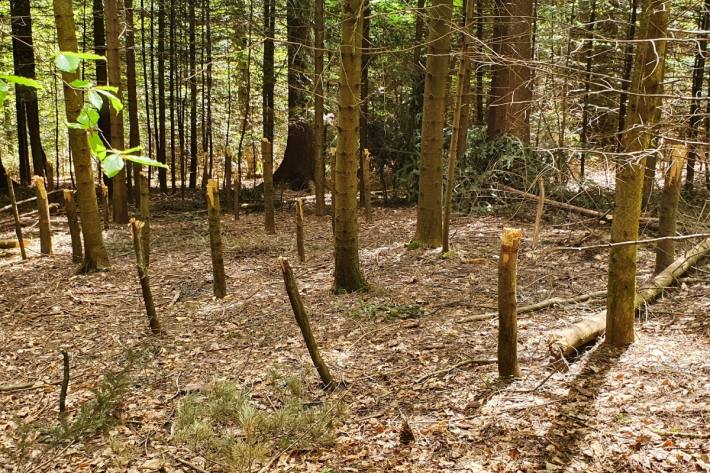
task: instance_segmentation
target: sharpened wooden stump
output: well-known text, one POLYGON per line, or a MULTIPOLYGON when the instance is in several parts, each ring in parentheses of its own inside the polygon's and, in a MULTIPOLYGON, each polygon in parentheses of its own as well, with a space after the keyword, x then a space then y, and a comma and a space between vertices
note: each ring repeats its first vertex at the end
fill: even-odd
POLYGON ((68 189, 64 189, 63 194, 71 240, 72 248, 72 260, 76 263, 81 263, 83 260, 83 252, 81 236, 81 230, 74 200, 74 191, 68 189))
POLYGON ((498 369, 500 377, 518 377, 520 373, 517 350, 517 302, 516 297, 517 275, 517 255, 523 232, 519 229, 504 228, 501 238, 501 246, 498 270, 498 318, 499 322, 498 337, 498 369))
POLYGON ((136 258, 136 265, 140 281, 142 293, 151 332, 156 335, 161 334, 161 327, 157 315, 150 286, 148 268, 145 262, 143 250, 143 239, 141 234, 144 226, 143 222, 135 219, 131 219, 130 224, 132 232, 133 241, 136 258))
POLYGON ((221 213, 219 197, 219 188, 217 179, 209 179, 207 186, 207 193, 208 215, 210 242, 213 273, 213 290, 214 296, 220 299, 226 297, 226 284, 223 257, 223 247, 221 235, 221 213))
POLYGON ((39 176, 33 176, 33 183, 36 188, 37 198, 37 205, 39 217, 40 245, 42 255, 50 255, 53 253, 52 246, 51 227, 49 207, 48 198, 43 178, 39 176))

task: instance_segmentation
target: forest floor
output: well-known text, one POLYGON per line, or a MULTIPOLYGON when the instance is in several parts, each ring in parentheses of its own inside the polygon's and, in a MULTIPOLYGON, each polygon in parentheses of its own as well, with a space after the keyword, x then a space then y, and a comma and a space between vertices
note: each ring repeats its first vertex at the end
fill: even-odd
MULTIPOLYGON (((160 338, 149 336, 127 227, 113 225, 105 234, 112 260, 111 271, 74 276, 64 217, 55 218, 55 256, 19 261, 14 249, 0 255, 0 471, 131 471, 228 471, 221 459, 176 436, 176 418, 188 391, 199 391, 216 380, 230 380, 250 393, 250 403, 260 410, 274 409, 276 380, 295 376, 305 382, 304 404, 345 407, 333 422, 333 434, 300 449, 286 448, 299 442, 283 433, 287 446, 271 448, 250 466, 253 471, 331 472, 398 471, 530 472, 535 471, 710 471, 710 317, 710 266, 702 263, 680 287, 669 290, 661 300, 647 307, 637 326, 637 342, 623 352, 595 346, 560 372, 552 369, 544 334, 604 308, 603 299, 520 315, 519 336, 522 376, 511 383, 499 383, 496 365, 496 320, 464 322, 467 317, 496 310, 498 238, 504 226, 521 226, 531 235, 531 209, 522 203, 504 217, 482 216, 458 217, 452 222, 454 254, 442 259, 439 251, 405 247, 415 230, 415 208, 375 208, 373 221, 360 223, 361 263, 371 291, 337 296, 331 290, 333 266, 330 218, 314 216, 309 206, 305 222, 307 262, 297 263, 292 209, 277 210, 277 236, 264 235, 260 213, 222 218, 228 298, 213 299, 206 214, 199 204, 181 209, 156 201, 152 230, 151 282, 159 316, 167 333, 160 338), (71 380, 67 402, 70 423, 94 396, 111 372, 129 375, 102 434, 48 439, 48 428, 58 425, 58 400, 62 366, 61 349, 71 355, 71 380), (334 375, 348 383, 330 394, 322 391, 290 308, 276 257, 289 256, 323 356, 334 375), (6 389, 21 383, 35 383, 20 389, 6 389)), ((558 213, 545 224, 540 249, 531 249, 528 239, 520 251, 518 297, 520 306, 555 296, 571 296, 605 289, 607 252, 549 252, 550 247, 600 243, 605 230, 597 223, 558 213)), ((647 279, 653 267, 652 247, 640 248, 640 279, 647 279)), ((1 237, 12 237, 8 227, 1 237)))

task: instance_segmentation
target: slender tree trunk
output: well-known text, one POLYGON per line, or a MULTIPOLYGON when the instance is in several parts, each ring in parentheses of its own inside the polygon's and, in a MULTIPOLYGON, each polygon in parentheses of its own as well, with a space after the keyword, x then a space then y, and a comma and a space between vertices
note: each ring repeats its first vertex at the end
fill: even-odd
POLYGON ((369 148, 368 137, 368 119, 369 107, 368 103, 369 89, 369 71, 370 55, 368 51, 370 46, 370 15, 371 13, 370 0, 364 0, 363 26, 362 53, 361 89, 360 112, 359 137, 360 138, 359 149, 359 203, 360 207, 365 207, 367 198, 366 179, 365 180, 366 170, 365 149, 369 148))
MULTIPOLYGON (((109 264, 108 256, 104 245, 94 184, 91 159, 86 132, 82 130, 69 129, 69 137, 77 183, 78 199, 82 222, 82 231, 84 239, 84 261, 82 267, 83 272, 99 269, 107 268, 109 264)), ((76 29, 70 0, 53 0, 53 6, 55 17, 59 49, 63 51, 77 51, 76 29)), ((75 122, 83 105, 82 95, 67 84, 78 78, 78 73, 62 73, 64 84, 64 90, 66 117, 68 122, 75 122)))
POLYGON ((176 46, 176 0, 170 0, 169 48, 169 97, 170 119, 170 160, 171 182, 171 191, 175 194, 177 185, 176 178, 175 126, 175 90, 177 73, 176 46))
MULTIPOLYGON (((34 88, 18 85, 16 87, 16 97, 18 116, 18 139, 20 159, 25 161, 24 166, 29 170, 28 162, 27 133, 29 133, 29 141, 31 148, 34 174, 46 178, 51 189, 53 176, 47 172, 47 159, 41 143, 40 124, 37 95, 34 88), (19 114, 24 115, 21 120, 19 114), (22 128, 19 122, 23 121, 22 128)), ((20 76, 35 79, 35 60, 33 48, 32 23, 29 0, 11 0, 10 5, 14 73, 20 76)))
MULTIPOLYGON (((617 163, 614 219, 612 223, 611 242, 638 240, 640 213, 646 155, 649 151, 654 122, 658 120, 661 101, 658 95, 664 75, 669 7, 667 0, 642 0, 641 37, 646 41, 639 43, 633 70, 630 92, 628 131, 623 135, 622 144, 627 155, 624 161, 617 163)), ((637 249, 635 245, 613 247, 610 252, 608 279, 606 334, 607 343, 614 346, 622 346, 634 342, 634 321, 635 309, 637 249)))
MULTIPOLYGON (((476 65, 476 124, 480 126, 484 123, 485 112, 484 101, 484 82, 485 66, 479 62, 476 65)), ((484 40, 484 21, 483 0, 476 0, 476 37, 478 41, 476 49, 480 51, 484 40)))
POLYGON ((264 210, 264 220, 265 230, 267 234, 275 234, 274 203, 273 174, 273 148, 271 143, 266 138, 262 138, 262 158, 263 180, 264 210))
MULTIPOLYGON (((134 34, 133 5, 133 0, 124 0, 125 15, 126 23, 125 37, 126 77, 126 85, 128 100, 129 134, 129 147, 132 148, 140 146, 140 127, 138 111, 138 102, 136 77, 135 38, 134 34)), ((137 208, 140 208, 140 178, 141 166, 137 164, 133 164, 134 194, 134 201, 137 208)))
MULTIPOLYGON (((94 38, 94 51, 96 55, 107 56, 105 27, 104 8, 104 0, 93 0, 93 10, 92 14, 94 38)), ((110 106, 109 101, 104 101, 99 112, 99 122, 98 124, 100 135, 105 146, 110 149, 111 143, 110 106)), ((108 67, 106 61, 97 61, 95 65, 96 71, 96 81, 97 85, 108 85, 108 67)), ((113 181, 104 176, 99 173, 98 179, 108 185, 111 192, 113 187, 113 181)))
POLYGON ((617 126, 618 138, 617 152, 622 152, 622 138, 626 120, 628 97, 628 90, 630 83, 633 64, 633 57, 634 45, 633 41, 636 35, 637 9, 637 0, 632 0, 632 4, 626 39, 627 41, 624 53, 624 66, 621 87, 622 92, 620 93, 619 102, 618 127, 617 126))
MULTIPOLYGON (((165 0, 158 0, 158 99, 158 106, 159 118, 157 132, 158 143, 157 150, 157 160, 162 163, 167 163, 166 148, 166 126, 165 128, 166 114, 165 79, 165 41, 166 37, 165 32, 165 0)), ((167 170, 164 168, 158 168, 159 187, 162 193, 168 193, 167 178, 167 170)))
POLYGON ((530 114, 532 94, 531 85, 532 36, 533 4, 532 0, 496 0, 496 12, 497 20, 494 26, 493 50, 497 55, 490 88, 490 98, 487 133, 490 140, 505 135, 511 135, 517 138, 524 144, 530 144, 530 114))
POLYGON ((417 227, 415 239, 428 247, 437 247, 442 245, 442 165, 443 133, 445 116, 450 46, 450 24, 452 16, 452 0, 433 0, 429 10, 430 20, 428 41, 429 51, 427 61, 421 136, 421 148, 419 170, 419 192, 417 206, 417 227))
POLYGON ((197 89, 196 66, 196 48, 195 44, 196 36, 196 29, 195 0, 189 2, 189 72, 190 94, 190 166, 189 187, 195 190, 197 182, 197 166, 198 154, 197 131, 197 89))
MULTIPOLYGON (((109 84, 117 88, 116 97, 123 102, 123 87, 121 79, 121 69, 119 35, 118 0, 105 0, 104 6, 105 10, 107 45, 107 55, 109 84)), ((129 222, 126 177, 126 166, 113 179, 113 220, 121 225, 129 222)), ((119 150, 125 149, 124 138, 123 115, 122 111, 117 112, 111 108, 111 142, 112 148, 119 150)))
POLYGON ((426 14, 425 7, 425 0, 417 0, 414 39, 413 37, 414 47, 413 56, 414 71, 412 77, 411 97, 409 103, 409 114, 406 124, 406 132, 405 136, 408 137, 407 149, 413 152, 416 144, 415 142, 416 130, 421 127, 421 116, 424 98, 425 65, 421 63, 423 40, 426 14))
POLYGON ((324 90, 323 81, 324 65, 323 60, 324 38, 324 0, 314 0, 314 93, 314 123, 313 127, 314 173, 316 200, 316 215, 321 216, 325 214, 325 171, 324 148, 324 118, 324 90))
POLYGON ((276 0, 264 0, 264 30, 263 63, 262 98, 262 115, 263 137, 267 139, 273 146, 274 116, 274 88, 275 84, 274 67, 274 50, 275 20, 276 0))
POLYGON ((64 200, 71 240, 72 248, 72 261, 76 263, 81 263, 83 258, 81 235, 81 230, 74 200, 74 196, 75 192, 70 189, 64 189, 63 192, 64 200))
POLYGON ((366 289, 367 284, 360 268, 358 238, 357 201, 358 138, 361 67, 361 55, 364 7, 364 0, 343 0, 343 18, 341 24, 341 42, 340 49, 341 63, 340 76, 338 133, 335 175, 335 290, 351 292, 366 289))
MULTIPOLYGON (((155 50, 155 36, 156 30, 155 21, 156 17, 155 0, 151 0, 150 5, 150 33, 149 37, 150 47, 150 59, 149 63, 150 71, 150 86, 152 107, 146 110, 149 118, 152 112, 153 122, 155 153, 152 157, 157 159, 163 152, 161 149, 162 144, 159 124, 158 119, 158 112, 159 106, 156 91, 158 87, 156 87, 155 61, 156 57, 155 50)), ((148 175, 150 181, 153 175, 153 168, 148 166, 148 175)), ((160 80, 162 83, 163 79, 161 76, 160 80)), ((164 132, 162 136, 164 137, 164 132)))
MULTIPOLYGON (((682 172, 684 164, 688 151, 687 146, 678 144, 671 146, 669 164, 665 176, 663 189, 659 211, 659 237, 672 237, 676 236, 676 226, 677 212, 680 194, 682 172)), ((656 275, 660 273, 673 263, 675 259, 675 250, 676 242, 673 240, 662 240, 657 243, 654 274, 656 275)))
POLYGON ((453 189, 455 178, 455 173, 457 160, 466 146, 466 118, 469 113, 466 97, 470 75, 470 62, 467 56, 469 38, 473 33, 472 28, 473 22, 474 4, 473 0, 468 0, 464 17, 464 31, 462 38, 460 61, 457 77, 457 91, 455 99, 453 122, 448 158, 448 169, 444 207, 442 253, 449 252, 449 230, 451 215, 453 189))
POLYGON ((592 64, 594 53, 594 43, 593 41, 596 18, 596 0, 591 0, 590 4, 589 21, 587 27, 585 42, 585 61, 584 94, 582 112, 582 121, 580 135, 580 146, 582 150, 580 157, 580 177, 584 179, 585 173, 585 164, 586 154, 584 150, 588 147, 588 143, 590 123, 589 116, 592 64))
POLYGON ((210 0, 205 0, 206 42, 206 89, 206 99, 206 113, 205 136, 207 144, 207 152, 209 156, 209 177, 213 178, 214 156, 212 118, 212 84, 213 80, 212 69, 212 45, 211 22, 211 4, 210 0))
MULTIPOLYGON (((706 61, 708 38, 708 33, 700 34, 700 38, 696 46, 694 65, 692 72, 692 81, 691 94, 693 98, 690 105, 690 115, 688 133, 688 137, 689 141, 697 141, 701 122, 701 105, 703 84, 706 61)), ((694 183, 696 161, 701 147, 697 145, 690 145, 688 153, 685 188, 692 191, 694 183)), ((707 32, 710 28, 710 0, 705 0, 703 10, 698 23, 699 30, 707 32)))

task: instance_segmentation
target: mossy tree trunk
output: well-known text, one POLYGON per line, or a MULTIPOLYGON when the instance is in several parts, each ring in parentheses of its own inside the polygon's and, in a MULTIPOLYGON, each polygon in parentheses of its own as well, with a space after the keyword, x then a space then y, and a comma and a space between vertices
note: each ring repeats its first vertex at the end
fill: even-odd
MULTIPOLYGON (((648 91, 657 90, 663 80, 666 50, 666 38, 669 15, 669 3, 665 0, 642 0, 641 38, 645 40, 638 45, 629 92, 630 98, 628 112, 627 130, 622 139, 622 148, 626 154, 617 165, 616 176, 615 209, 611 232, 611 242, 637 240, 639 235, 639 224, 646 155, 651 145, 653 123, 659 118, 658 108, 661 102, 657 96, 647 95, 648 91)), ((608 287, 606 325, 606 342, 613 346, 623 346, 634 342, 634 327, 637 262, 637 245, 615 246, 610 251, 608 275, 608 287)))
POLYGON ((336 291, 358 291, 366 288, 367 284, 360 268, 359 255, 357 209, 357 172, 359 164, 358 149, 359 123, 360 82, 361 76, 362 18, 364 10, 364 0, 343 0, 343 19, 341 25, 341 41, 340 50, 341 60, 338 110, 338 133, 336 153, 335 182, 335 278, 334 287, 336 291))
POLYGON ((419 168, 419 186, 417 208, 417 225, 415 239, 428 247, 437 247, 442 245, 442 186, 443 178, 442 163, 443 135, 445 116, 450 45, 450 24, 452 16, 452 0, 433 0, 429 9, 430 22, 428 39, 429 53, 427 60, 421 135, 421 148, 419 168))
MULTIPOLYGON (((69 141, 72 153, 74 169, 78 194, 78 200, 82 223, 82 231, 84 242, 84 260, 82 266, 82 271, 87 272, 92 270, 108 268, 109 264, 108 256, 104 244, 95 190, 91 159, 86 132, 82 130, 69 129, 69 141)), ((53 0, 53 6, 57 30, 59 50, 77 52, 76 27, 74 20, 71 1, 67 0, 53 0)), ((81 92, 67 85, 78 77, 78 73, 62 73, 64 89, 66 116, 68 122, 75 122, 83 104, 81 92)))

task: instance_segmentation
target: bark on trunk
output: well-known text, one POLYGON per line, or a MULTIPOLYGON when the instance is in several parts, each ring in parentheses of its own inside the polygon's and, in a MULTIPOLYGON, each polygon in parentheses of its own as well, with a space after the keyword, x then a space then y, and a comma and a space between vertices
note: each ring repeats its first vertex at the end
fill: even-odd
MULTIPOLYGON (((102 235, 95 190, 91 158, 86 133, 82 130, 69 129, 69 138, 77 184, 79 208, 82 220, 82 230, 84 242, 84 261, 82 267, 83 272, 99 269, 103 269, 109 267, 109 261, 102 235)), ((76 28, 73 15, 71 0, 53 0, 53 6, 57 30, 59 48, 63 51, 77 51, 76 28)), ((66 117, 68 122, 75 122, 83 105, 82 95, 67 84, 78 78, 78 73, 62 73, 64 84, 64 90, 66 117)))
MULTIPOLYGON (((121 79, 120 45, 119 40, 119 30, 120 26, 118 15, 118 0, 105 0, 104 8, 106 23, 107 54, 109 85, 117 87, 116 97, 123 102, 123 87, 121 79)), ((129 223, 128 208, 128 193, 126 179, 126 166, 113 178, 113 218, 116 223, 125 224, 129 223)), ((123 111, 116 112, 112 107, 111 112, 111 147, 117 150, 125 150, 124 138, 123 111)))
POLYGON ((71 240, 72 250, 72 258, 73 262, 78 263, 82 262, 83 257, 81 237, 81 230, 74 200, 74 193, 76 192, 69 189, 64 189, 63 192, 64 200, 71 240))
POLYGON ((207 187, 207 195, 208 213, 210 244, 212 261, 213 277, 213 292, 215 297, 221 299, 226 296, 226 283, 223 256, 223 247, 221 233, 221 213, 219 197, 219 187, 217 179, 209 179, 207 187))
MULTIPOLYGON (((684 164, 688 151, 687 147, 683 145, 674 145, 671 149, 670 163, 666 172, 659 211, 659 237, 671 237, 676 235, 676 228, 677 212, 680 194, 682 172, 684 164)), ((657 242, 655 266, 654 274, 659 274, 674 261, 676 244, 675 240, 670 239, 657 242)))
POLYGON ((516 294, 517 286, 517 255, 523 232, 519 229, 505 228, 501 237, 501 245, 498 269, 498 322, 499 320, 497 357, 499 376, 504 377, 518 377, 520 373, 517 350, 517 298, 516 294))
POLYGON ((447 84, 450 46, 450 23, 452 15, 452 0, 433 0, 429 10, 430 19, 428 40, 429 46, 429 53, 427 60, 421 135, 421 148, 419 170, 419 184, 417 208, 417 225, 415 239, 427 247, 437 247, 442 245, 442 163, 443 133, 445 117, 447 84))
POLYGON ((49 255, 53 254, 50 215, 48 198, 43 177, 38 176, 34 176, 33 181, 33 185, 35 186, 37 195, 37 205, 39 220, 40 243, 41 247, 41 254, 45 255, 49 255))
POLYGON ((344 0, 343 5, 343 19, 341 25, 341 39, 340 50, 341 60, 338 108, 338 135, 336 153, 335 184, 335 226, 335 290, 350 292, 366 289, 367 285, 361 271, 359 257, 357 207, 358 135, 361 68, 362 20, 364 0, 344 0))
POLYGON ((323 77, 324 65, 323 60, 324 38, 324 0, 314 0, 314 90, 313 94, 314 98, 313 152, 314 174, 316 201, 316 215, 321 216, 325 214, 325 167, 323 134, 324 130, 324 94, 323 77))
MULTIPOLYGON (((647 41, 639 44, 634 66, 630 90, 632 95, 629 106, 629 128, 622 140, 623 149, 626 153, 625 160, 617 164, 614 219, 612 223, 611 242, 638 240, 640 214, 646 154, 649 150, 654 124, 659 118, 660 99, 654 94, 658 94, 664 75, 666 44, 665 40, 669 15, 669 3, 665 0, 644 0, 642 4, 641 37, 647 41)), ((636 279, 637 249, 636 245, 612 247, 609 259, 607 309, 607 343, 613 346, 624 346, 634 341, 634 305, 636 289, 636 279)))
POLYGON ((264 210, 265 208, 264 219, 264 223, 266 234, 275 234, 274 203, 273 178, 273 150, 271 142, 266 137, 262 139, 262 146, 261 150, 262 154, 263 180, 264 210))
POLYGON ((131 218, 131 225, 135 255, 136 255, 136 265, 141 286, 142 294, 151 332, 155 335, 161 335, 161 327, 157 315, 150 286, 148 267, 144 260, 143 245, 144 240, 141 234, 143 226, 143 222, 131 218))
POLYGON ((14 191, 14 183, 8 174, 6 174, 5 178, 7 185, 8 194, 10 198, 16 236, 23 260, 29 259, 26 252, 25 244, 22 233, 22 228, 18 211, 16 199, 14 191))

